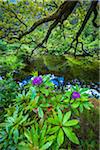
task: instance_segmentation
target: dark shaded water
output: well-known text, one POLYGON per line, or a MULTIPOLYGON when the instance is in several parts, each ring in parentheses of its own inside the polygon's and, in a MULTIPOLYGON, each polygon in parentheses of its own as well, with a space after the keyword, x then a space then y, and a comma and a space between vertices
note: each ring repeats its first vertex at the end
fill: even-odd
POLYGON ((21 76, 26 77, 24 76, 29 75, 34 71, 38 71, 40 75, 41 74, 53 74, 57 76, 61 76, 65 78, 66 81, 71 80, 76 78, 80 80, 83 80, 89 82, 98 82, 99 80, 99 60, 95 59, 97 58, 92 58, 86 57, 88 58, 79 57, 75 59, 74 57, 68 55, 66 56, 45 55, 35 55, 37 56, 33 56, 33 57, 30 61, 30 63, 25 62, 26 64, 25 68, 22 70, 21 71, 21 76))

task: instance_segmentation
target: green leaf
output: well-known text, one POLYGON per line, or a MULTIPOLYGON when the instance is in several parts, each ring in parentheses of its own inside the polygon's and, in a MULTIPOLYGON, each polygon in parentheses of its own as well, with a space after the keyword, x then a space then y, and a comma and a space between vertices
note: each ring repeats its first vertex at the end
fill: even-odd
POLYGON ((43 139, 46 133, 47 127, 46 122, 42 128, 41 133, 41 141, 43 139))
POLYGON ((24 116, 22 120, 21 120, 19 124, 21 124, 27 120, 28 116, 27 114, 26 116, 24 116))
POLYGON ((64 126, 72 126, 77 125, 79 121, 75 119, 74 120, 70 120, 65 123, 64 126))
POLYGON ((83 113, 83 104, 81 104, 79 108, 81 113, 82 111, 83 113))
POLYGON ((63 143, 64 141, 64 133, 62 129, 60 128, 57 138, 57 142, 60 147, 63 143))
POLYGON ((71 91, 67 91, 65 95, 69 98, 70 98, 72 92, 71 91))
POLYGON ((75 108, 79 107, 80 103, 81 102, 76 102, 70 105, 74 108, 75 108))
POLYGON ((89 101, 89 106, 93 108, 94 108, 94 105, 90 102, 89 101))
POLYGON ((71 111, 68 112, 64 115, 63 122, 64 125, 66 121, 67 123, 67 121, 70 117, 71 115, 71 111))
POLYGON ((90 110, 90 108, 88 102, 86 103, 87 102, 83 103, 83 105, 86 109, 90 110))
POLYGON ((48 120, 47 121, 52 124, 56 125, 60 125, 59 124, 54 118, 48 118, 48 120))
POLYGON ((52 141, 48 142, 41 147, 40 150, 45 150, 49 148, 52 144, 52 141))
POLYGON ((27 129, 24 133, 25 136, 30 143, 32 143, 32 139, 30 133, 31 132, 27 129))
POLYGON ((35 143, 33 144, 38 145, 38 133, 37 129, 38 131, 38 127, 35 123, 35 125, 32 125, 30 132, 32 141, 32 144, 35 143))
POLYGON ((23 142, 21 142, 22 143, 19 143, 17 148, 19 149, 17 150, 30 150, 30 146, 27 144, 23 142))
POLYGON ((58 116, 60 123, 62 121, 63 115, 60 109, 58 107, 57 111, 58 109, 58 116))
POLYGON ((59 119, 57 115, 57 111, 56 113, 53 109, 53 116, 56 123, 59 124, 59 119))
POLYGON ((44 87, 42 87, 41 90, 41 92, 47 96, 49 95, 49 90, 48 90, 44 87))
POLYGON ((84 93, 88 90, 90 89, 88 88, 82 88, 81 90, 80 88, 80 93, 84 93))
POLYGON ((40 107, 38 107, 38 114, 40 118, 43 118, 44 114, 42 108, 40 107))
POLYGON ((45 95, 48 96, 49 94, 49 90, 45 90, 45 95))
POLYGON ((74 132, 71 132, 73 131, 69 128, 67 128, 63 127, 63 129, 66 135, 69 139, 71 141, 76 144, 79 144, 79 141, 77 137, 74 132))
POLYGON ((14 135, 14 141, 16 145, 18 142, 19 132, 17 128, 16 131, 15 129, 13 133, 14 135))
POLYGON ((56 137, 56 135, 52 135, 50 136, 45 140, 48 141, 53 141, 56 137))
POLYGON ((48 132, 49 134, 53 134, 57 132, 58 131, 60 127, 59 126, 55 126, 55 127, 50 128, 48 132))
POLYGON ((30 89, 32 94, 31 95, 31 100, 35 100, 34 99, 36 96, 36 92, 35 87, 31 87, 30 89))

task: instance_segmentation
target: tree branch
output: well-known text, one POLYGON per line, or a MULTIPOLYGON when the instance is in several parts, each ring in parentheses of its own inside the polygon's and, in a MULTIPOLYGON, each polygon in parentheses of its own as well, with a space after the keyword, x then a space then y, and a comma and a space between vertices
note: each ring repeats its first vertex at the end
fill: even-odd
POLYGON ((12 12, 15 16, 15 18, 19 20, 19 22, 25 26, 27 29, 27 25, 17 16, 17 14, 12 10, 9 11, 12 12))
POLYGON ((94 0, 96 1, 92 1, 90 6, 85 17, 83 22, 79 30, 76 35, 76 38, 74 38, 70 46, 67 51, 64 52, 64 54, 68 53, 68 51, 72 48, 74 48, 74 56, 76 55, 76 51, 78 43, 79 43, 78 39, 84 29, 84 28, 90 17, 92 13, 96 8, 98 1, 99 0, 94 0), (76 40, 76 43, 75 48, 73 45, 73 44, 76 40))
POLYGON ((94 10, 94 17, 92 21, 92 22, 94 26, 94 27, 98 28, 100 26, 98 25, 97 25, 95 21, 97 17, 98 13, 97 9, 95 7, 94 10))
POLYGON ((78 39, 78 38, 84 29, 84 28, 92 13, 96 7, 98 2, 98 0, 94 1, 93 2, 92 0, 91 5, 88 11, 82 24, 78 32, 77 31, 76 39, 78 39))
POLYGON ((65 0, 65 2, 61 4, 55 12, 51 15, 43 18, 35 22, 29 30, 18 36, 20 37, 18 38, 19 40, 24 36, 32 32, 39 26, 44 23, 56 20, 64 20, 62 21, 66 20, 66 19, 72 12, 76 5, 78 1, 73 1, 65 0))

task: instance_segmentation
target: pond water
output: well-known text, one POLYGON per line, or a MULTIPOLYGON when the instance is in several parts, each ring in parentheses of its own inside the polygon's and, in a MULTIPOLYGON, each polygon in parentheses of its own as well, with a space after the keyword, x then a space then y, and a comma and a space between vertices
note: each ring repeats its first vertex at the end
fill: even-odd
POLYGON ((63 56, 49 55, 35 55, 30 59, 30 63, 25 62, 26 64, 25 68, 22 71, 21 69, 22 75, 23 76, 25 76, 31 74, 31 72, 35 71, 35 70, 39 72, 39 74, 53 74, 57 76, 60 76, 65 78, 65 81, 71 80, 76 78, 80 80, 83 80, 87 82, 98 82, 99 80, 99 60, 96 59, 98 58, 93 58, 85 57, 87 58, 79 57, 75 58, 72 56, 67 55, 63 56))

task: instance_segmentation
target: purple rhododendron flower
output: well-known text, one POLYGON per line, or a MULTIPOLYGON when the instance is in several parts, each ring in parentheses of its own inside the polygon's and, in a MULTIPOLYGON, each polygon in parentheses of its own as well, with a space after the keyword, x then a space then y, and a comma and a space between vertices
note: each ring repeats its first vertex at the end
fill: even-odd
POLYGON ((72 93, 72 99, 75 99, 80 98, 80 93, 79 93, 75 91, 72 93))
POLYGON ((39 85, 43 82, 42 77, 38 76, 39 77, 35 77, 32 81, 32 84, 35 85, 39 85))

